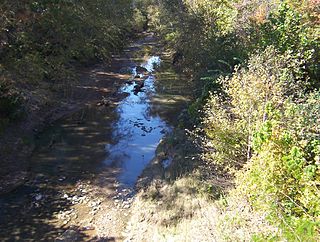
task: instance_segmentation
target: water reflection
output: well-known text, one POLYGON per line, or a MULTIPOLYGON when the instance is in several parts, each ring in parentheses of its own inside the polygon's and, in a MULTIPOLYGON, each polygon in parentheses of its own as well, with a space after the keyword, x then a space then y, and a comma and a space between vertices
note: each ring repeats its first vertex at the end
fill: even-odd
MULTIPOLYGON (((165 132, 170 131, 170 126, 176 122, 179 112, 185 107, 190 95, 193 91, 189 84, 165 65, 165 61, 161 61, 157 55, 147 59, 141 66, 147 69, 139 78, 124 86, 116 96, 126 96, 114 112, 114 107, 120 98, 115 98, 114 105, 92 106, 56 123, 41 134, 36 144, 37 148, 30 159, 30 171, 32 175, 26 184, 13 192, 4 196, 0 197, 0 235, 1 241, 54 241, 57 236, 67 229, 61 225, 62 220, 56 220, 56 214, 73 208, 73 204, 64 197, 66 192, 78 196, 77 182, 93 182, 95 186, 100 186, 113 192, 116 178, 125 186, 132 187, 143 169, 153 157, 158 143, 165 132), (144 80, 144 85, 139 92, 134 92, 134 86, 144 80), (102 181, 95 179, 103 175, 102 181)), ((138 74, 136 67, 130 69, 132 57, 130 61, 125 58, 122 66, 125 74, 132 69, 133 78, 138 74)), ((99 78, 99 76, 118 77, 117 73, 107 71, 96 73, 93 78, 99 78)), ((137 60, 141 61, 141 53, 137 53, 137 60)), ((83 239, 78 241, 86 240, 84 233, 83 239)), ((93 87, 84 87, 90 89, 93 87)))
MULTIPOLYGON (((105 164, 121 168, 121 172, 118 178, 119 182, 124 186, 133 187, 138 177, 144 168, 155 155, 155 151, 160 140, 164 133, 168 132, 170 128, 157 114, 151 114, 150 109, 150 101, 155 91, 155 77, 150 74, 144 81, 144 86, 141 92, 135 93, 134 90, 135 82, 128 84, 121 89, 121 92, 125 92, 129 94, 120 104, 117 109, 120 116, 114 127, 113 137, 119 141, 114 145, 108 145, 106 148, 110 154, 105 161, 105 164)), ((147 69, 151 74, 160 63, 160 58, 156 56, 153 56, 144 63, 141 66, 147 69)), ((132 72, 134 76, 138 74, 135 67, 132 72)))

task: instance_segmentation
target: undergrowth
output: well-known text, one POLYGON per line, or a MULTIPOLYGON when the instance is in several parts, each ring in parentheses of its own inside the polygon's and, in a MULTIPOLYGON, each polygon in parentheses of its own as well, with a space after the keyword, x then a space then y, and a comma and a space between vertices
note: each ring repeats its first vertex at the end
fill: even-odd
POLYGON ((222 220, 220 228, 225 231, 224 240, 285 241, 315 241, 320 237, 319 186, 320 182, 319 149, 320 132, 319 119, 319 79, 320 75, 319 60, 319 2, 314 0, 298 1, 211 1, 165 0, 155 2, 148 7, 150 26, 157 30, 163 41, 172 52, 173 64, 183 70, 193 78, 201 78, 204 85, 202 94, 189 109, 189 113, 195 122, 201 121, 195 130, 191 130, 202 148, 202 158, 206 163, 206 171, 200 172, 210 184, 210 175, 217 178, 221 174, 235 182, 234 192, 248 212, 244 213, 238 209, 236 199, 231 193, 222 199, 227 215, 222 220), (256 214, 265 231, 250 230, 251 223, 246 223, 244 218, 254 218, 256 214))

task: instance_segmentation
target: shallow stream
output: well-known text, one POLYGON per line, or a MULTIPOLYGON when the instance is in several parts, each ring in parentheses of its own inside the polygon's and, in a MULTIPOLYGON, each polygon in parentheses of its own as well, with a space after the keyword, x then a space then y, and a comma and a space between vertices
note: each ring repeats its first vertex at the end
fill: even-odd
POLYGON ((190 100, 192 93, 192 89, 187 81, 172 70, 169 63, 159 56, 147 54, 144 47, 153 48, 145 44, 135 50, 134 54, 136 58, 132 58, 133 65, 123 67, 132 72, 132 78, 120 89, 118 94, 126 96, 117 105, 115 109, 93 105, 59 121, 39 135, 35 151, 30 159, 30 171, 31 177, 28 182, 16 190, 0 198, 0 235, 1 241, 17 241, 22 240, 37 241, 41 240, 48 241, 53 240, 66 229, 61 224, 54 222, 55 214, 62 210, 73 206, 71 202, 63 199, 65 191, 74 190, 76 185, 80 182, 91 182, 97 175, 108 174, 103 183, 106 187, 110 182, 110 187, 116 183, 122 188, 133 189, 138 177, 146 166, 155 155, 156 148, 163 136, 177 124, 177 118, 190 100), (137 73, 136 65, 147 69, 142 73, 137 73))

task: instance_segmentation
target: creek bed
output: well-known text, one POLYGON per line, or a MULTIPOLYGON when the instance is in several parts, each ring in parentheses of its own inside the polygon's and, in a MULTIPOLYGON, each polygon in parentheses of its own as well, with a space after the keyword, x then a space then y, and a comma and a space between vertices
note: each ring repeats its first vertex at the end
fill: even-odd
POLYGON ((176 125, 179 114, 187 105, 191 98, 193 89, 187 81, 173 71, 165 60, 161 60, 159 56, 150 56, 142 50, 146 47, 151 48, 147 43, 135 50, 135 55, 141 58, 132 66, 122 67, 132 71, 132 79, 121 88, 117 94, 126 96, 117 104, 116 108, 91 106, 57 122, 53 126, 48 128, 38 137, 37 146, 30 160, 30 179, 25 184, 9 194, 0 197, 0 235, 1 241, 17 241, 21 240, 38 241, 54 240, 66 230, 68 222, 61 214, 66 213, 69 219, 75 219, 73 215, 74 207, 81 200, 88 199, 82 188, 98 179, 102 188, 110 187, 111 190, 122 191, 132 191, 138 177, 149 162, 154 157, 156 148, 162 137, 176 125), (137 80, 137 65, 143 67, 147 70, 137 80), (141 86, 137 92, 137 85, 141 86))

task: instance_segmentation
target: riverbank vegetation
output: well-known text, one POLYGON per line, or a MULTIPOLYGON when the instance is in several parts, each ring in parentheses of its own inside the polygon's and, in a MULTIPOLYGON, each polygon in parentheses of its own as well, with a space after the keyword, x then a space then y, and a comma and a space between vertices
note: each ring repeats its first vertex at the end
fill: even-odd
POLYGON ((72 85, 76 75, 76 69, 100 61, 108 62, 114 53, 120 51, 130 36, 147 28, 156 33, 171 54, 172 64, 190 78, 199 83, 195 101, 188 109, 189 120, 182 114, 179 127, 188 128, 188 135, 182 135, 177 132, 166 138, 167 147, 161 153, 173 155, 173 161, 161 179, 153 182, 148 188, 144 187, 132 209, 133 215, 129 222, 129 235, 139 241, 152 238, 156 241, 180 240, 265 241, 317 241, 320 236, 320 73, 320 2, 316 0, 216 0, 182 0, 96 1, 74 1, 70 0, 42 1, 5 1, 0 2, 0 132, 11 123, 25 116, 37 91, 42 90, 40 99, 46 103, 47 92, 61 92, 66 96, 68 86, 72 85), (188 147, 187 154, 183 148, 188 147))
POLYGON ((40 1, 29 0, 25 1, 1 1, 0 6, 0 71, 1 75, 0 86, 0 126, 4 127, 8 123, 17 119, 29 101, 31 91, 43 88, 49 91, 62 91, 60 87, 71 85, 76 75, 76 66, 111 60, 111 55, 121 50, 130 36, 143 29, 143 17, 138 10, 133 7, 131 1, 69 1, 65 0, 59 1, 40 1))
MULTIPOLYGON (((320 234, 320 160, 320 103, 319 82, 320 72, 319 59, 320 37, 319 1, 312 0, 300 1, 210 1, 202 0, 194 1, 182 0, 168 1, 164 0, 151 3, 142 12, 148 15, 149 24, 159 35, 163 42, 171 51, 174 65, 194 79, 202 81, 202 93, 189 108, 189 114, 196 124, 196 129, 190 130, 191 136, 202 150, 199 160, 198 169, 192 176, 199 180, 205 191, 219 193, 221 197, 218 202, 222 216, 212 213, 217 219, 215 228, 222 231, 220 239, 234 241, 252 240, 259 241, 316 241, 320 234), (218 176, 234 184, 231 190, 212 189, 219 186, 218 176), (261 227, 256 229, 255 221, 261 227)), ((174 228, 175 233, 182 235, 185 229, 191 227, 190 217, 202 211, 193 208, 189 215, 185 214, 187 207, 182 206, 180 210, 172 213, 173 223, 165 222, 158 227, 164 234, 174 228)), ((179 177, 161 189, 154 185, 159 197, 150 199, 162 204, 165 200, 182 202, 179 194, 184 190, 179 188, 170 199, 163 199, 177 186, 181 187, 181 182, 179 177)), ((153 211, 159 220, 162 213, 153 211)), ((183 168, 183 162, 180 158, 179 165, 183 168)))

